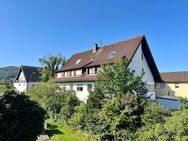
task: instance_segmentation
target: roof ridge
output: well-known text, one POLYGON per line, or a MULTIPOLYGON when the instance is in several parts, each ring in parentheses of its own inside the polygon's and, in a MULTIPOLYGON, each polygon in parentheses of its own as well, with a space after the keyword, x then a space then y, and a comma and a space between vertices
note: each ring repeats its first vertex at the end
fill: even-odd
POLYGON ((138 38, 142 38, 146 36, 143 34, 144 35, 139 35, 125 40, 120 41, 106 45, 105 45, 100 48, 105 47, 112 46, 113 45, 122 43, 127 42, 131 40, 134 40, 138 38))
POLYGON ((188 71, 175 71, 173 72, 160 72, 161 74, 170 73, 181 73, 188 72, 188 71))
MULTIPOLYGON (((99 47, 102 48, 103 48, 117 44, 130 41, 130 40, 134 40, 138 38, 142 38, 146 36, 143 34, 142 34, 125 40, 120 41, 106 45, 99 47)), ((84 51, 83 51, 73 54, 74 55, 75 55, 88 52, 92 51, 92 49, 84 51)))
POLYGON ((25 67, 36 68, 43 68, 41 67, 33 66, 25 65, 21 65, 21 67, 25 67))

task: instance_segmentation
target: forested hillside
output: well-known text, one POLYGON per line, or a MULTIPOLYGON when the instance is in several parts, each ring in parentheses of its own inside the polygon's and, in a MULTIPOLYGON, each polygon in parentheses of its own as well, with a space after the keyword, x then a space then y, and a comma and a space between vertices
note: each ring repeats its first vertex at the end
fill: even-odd
POLYGON ((10 81, 15 79, 17 74, 19 70, 19 67, 11 66, 8 67, 0 68, 0 80, 5 81, 10 81))

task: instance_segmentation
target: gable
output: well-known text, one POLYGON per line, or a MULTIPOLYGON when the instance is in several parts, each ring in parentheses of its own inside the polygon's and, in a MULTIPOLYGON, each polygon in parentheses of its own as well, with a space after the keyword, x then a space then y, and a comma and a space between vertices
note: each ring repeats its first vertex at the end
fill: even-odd
POLYGON ((142 72, 143 70, 145 74, 144 75, 142 79, 145 82, 147 82, 147 84, 154 84, 154 78, 152 73, 149 67, 148 63, 142 50, 142 46, 141 43, 134 55, 130 63, 129 68, 132 68, 130 69, 135 70, 135 74, 138 75, 140 75, 142 72))
POLYGON ((74 69, 78 69, 96 66, 101 66, 99 65, 110 63, 114 63, 117 59, 126 57, 132 60, 140 45, 142 45, 142 50, 143 52, 149 68, 154 78, 155 83, 156 82, 160 82, 161 80, 161 78, 158 70, 150 50, 146 40, 145 38, 146 37, 142 35, 128 40, 116 43, 99 48, 94 54, 92 50, 91 50, 73 55, 61 69, 56 72, 73 70, 74 69), (113 57, 108 57, 112 54, 113 52, 113 57), (79 63, 75 63, 79 60, 80 60, 79 63))

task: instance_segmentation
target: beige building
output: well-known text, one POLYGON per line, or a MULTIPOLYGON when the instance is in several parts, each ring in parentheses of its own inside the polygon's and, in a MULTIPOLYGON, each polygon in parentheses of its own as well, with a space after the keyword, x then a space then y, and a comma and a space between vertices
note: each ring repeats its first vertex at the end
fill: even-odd
POLYGON ((162 82, 158 83, 156 83, 156 95, 159 96, 169 96, 184 97, 188 98, 188 71, 183 71, 185 72, 169 72, 161 73, 162 82))

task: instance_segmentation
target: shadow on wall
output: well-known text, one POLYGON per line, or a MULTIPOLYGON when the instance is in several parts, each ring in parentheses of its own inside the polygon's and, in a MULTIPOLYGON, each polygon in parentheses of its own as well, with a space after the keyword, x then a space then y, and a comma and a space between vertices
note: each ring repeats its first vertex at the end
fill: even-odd
POLYGON ((156 96, 176 96, 176 92, 175 91, 171 89, 171 87, 164 83, 157 83, 156 86, 156 96))

